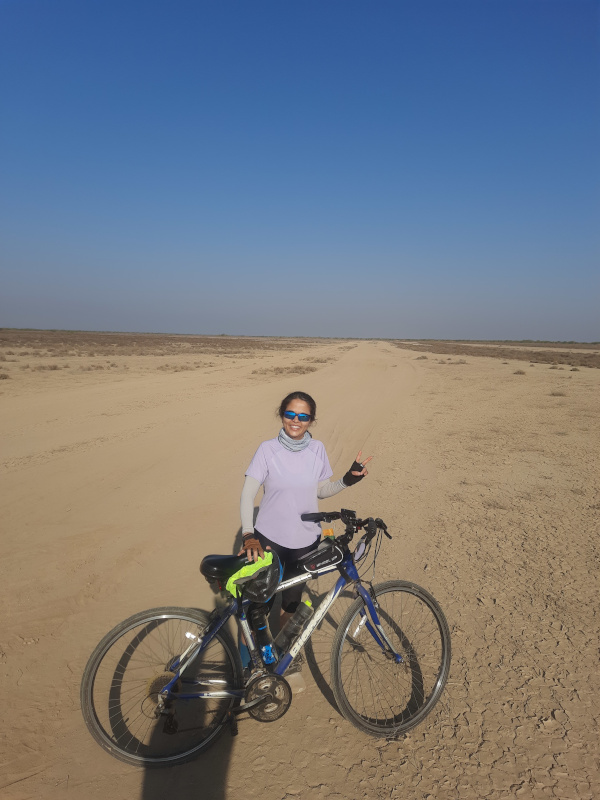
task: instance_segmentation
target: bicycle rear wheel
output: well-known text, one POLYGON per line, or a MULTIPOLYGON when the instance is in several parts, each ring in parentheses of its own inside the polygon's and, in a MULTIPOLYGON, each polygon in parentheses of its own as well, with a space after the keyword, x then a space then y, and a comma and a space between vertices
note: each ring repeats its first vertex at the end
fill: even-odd
MULTIPOLYGON (((171 717, 155 716, 159 691, 174 677, 169 665, 191 644, 186 632, 200 636, 208 623, 209 613, 197 610, 170 607, 153 609, 133 616, 118 625, 102 639, 92 654, 84 671, 81 688, 81 706, 84 719, 91 734, 102 747, 117 758, 130 764, 149 766, 170 766, 190 760, 213 743, 221 732, 229 711, 238 700, 229 697, 204 699, 173 700, 171 717)), ((222 629, 192 663, 176 686, 181 692, 198 690, 197 686, 186 687, 186 680, 223 680, 228 688, 240 688, 242 684, 242 668, 238 651, 229 633, 222 629)))
POLYGON ((450 632, 444 615, 436 600, 427 591, 412 583, 401 581, 388 581, 374 587, 379 618, 383 629, 395 651, 402 656, 403 662, 398 664, 390 654, 383 651, 365 625, 365 602, 359 597, 348 610, 340 622, 333 643, 331 657, 331 675, 333 692, 340 711, 357 728, 372 735, 383 737, 401 734, 421 722, 433 708, 442 693, 449 673, 451 654, 450 632))

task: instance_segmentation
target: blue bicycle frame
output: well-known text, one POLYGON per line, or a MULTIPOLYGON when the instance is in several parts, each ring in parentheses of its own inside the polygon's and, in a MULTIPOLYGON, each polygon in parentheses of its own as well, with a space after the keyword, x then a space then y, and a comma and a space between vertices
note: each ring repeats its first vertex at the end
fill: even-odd
MULTIPOLYGON (((173 679, 166 684, 159 694, 163 701, 169 699, 178 680, 185 686, 212 687, 208 690, 192 692, 176 692, 177 700, 203 699, 229 697, 244 698, 245 688, 234 689, 227 686, 224 679, 193 680, 185 678, 185 670, 206 647, 217 633, 236 614, 241 630, 247 642, 255 642, 246 614, 250 601, 246 600, 240 601, 232 598, 227 607, 219 612, 214 612, 208 625, 201 637, 187 633, 190 643, 189 647, 168 666, 175 672, 173 679)), ((371 594, 362 584, 355 565, 353 554, 347 549, 340 563, 319 573, 326 574, 335 570, 340 571, 340 577, 318 607, 300 635, 271 671, 283 677, 292 662, 343 590, 350 585, 354 585, 356 593, 363 599, 365 606, 360 612, 361 618, 359 627, 365 626, 377 644, 386 655, 397 663, 403 663, 403 658, 393 647, 382 626, 371 594)), ((297 583, 308 582, 315 575, 308 573, 284 581, 277 587, 276 594, 297 583)), ((253 644, 249 649, 254 667, 260 668, 264 666, 259 649, 253 644)))

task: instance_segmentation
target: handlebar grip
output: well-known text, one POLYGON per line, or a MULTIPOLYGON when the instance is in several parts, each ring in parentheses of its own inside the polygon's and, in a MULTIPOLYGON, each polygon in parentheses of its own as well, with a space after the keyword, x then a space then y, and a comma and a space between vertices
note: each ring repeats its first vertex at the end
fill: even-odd
POLYGON ((332 522, 341 518, 341 512, 312 512, 310 513, 305 513, 300 515, 303 521, 320 522, 332 522))
POLYGON ((392 537, 389 533, 386 525, 381 518, 376 518, 375 522, 378 528, 383 531, 383 532, 388 539, 392 539, 392 537))

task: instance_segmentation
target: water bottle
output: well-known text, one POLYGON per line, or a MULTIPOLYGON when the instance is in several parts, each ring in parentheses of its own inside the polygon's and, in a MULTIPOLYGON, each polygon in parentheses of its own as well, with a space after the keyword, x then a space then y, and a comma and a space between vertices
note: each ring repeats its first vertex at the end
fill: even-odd
POLYGON ((307 601, 301 602, 294 614, 287 623, 284 628, 280 631, 275 639, 275 645, 282 653, 287 651, 292 643, 299 635, 314 612, 311 602, 307 601))
POLYGON ((250 614, 251 624, 255 637, 257 646, 260 650, 265 664, 271 664, 276 662, 277 658, 274 651, 272 636, 266 614, 264 610, 255 608, 251 610, 250 614))

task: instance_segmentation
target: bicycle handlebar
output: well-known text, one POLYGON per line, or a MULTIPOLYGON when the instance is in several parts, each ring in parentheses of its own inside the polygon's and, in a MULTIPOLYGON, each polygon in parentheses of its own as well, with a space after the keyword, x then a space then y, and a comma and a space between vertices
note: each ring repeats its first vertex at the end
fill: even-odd
POLYGON ((367 541, 370 541, 376 534, 378 530, 382 530, 389 540, 393 537, 388 533, 387 527, 383 521, 379 518, 374 519, 371 517, 364 519, 357 518, 355 512, 347 509, 341 509, 341 512, 326 512, 306 513, 301 515, 302 521, 325 522, 332 522, 336 520, 342 520, 346 527, 346 531, 344 535, 336 538, 336 541, 345 540, 349 542, 352 538, 359 530, 364 529, 367 536, 367 541))

